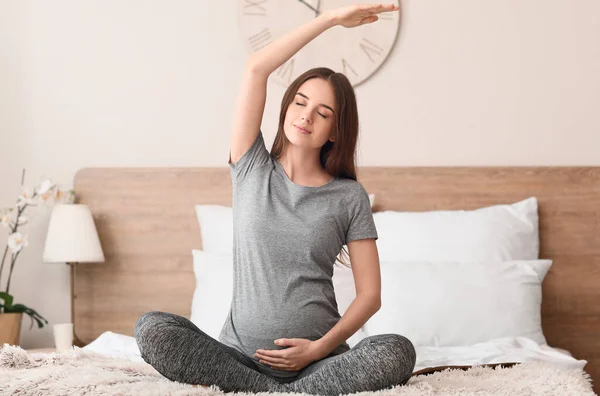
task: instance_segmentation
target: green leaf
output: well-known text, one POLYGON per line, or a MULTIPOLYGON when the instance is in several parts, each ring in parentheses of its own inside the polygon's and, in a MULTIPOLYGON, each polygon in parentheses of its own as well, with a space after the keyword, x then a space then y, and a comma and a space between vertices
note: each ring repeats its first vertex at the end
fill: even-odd
POLYGON ((33 326, 33 319, 37 322, 39 328, 43 328, 43 322, 39 319, 41 319, 47 324, 49 322, 38 313, 34 310, 22 304, 16 304, 5 310, 5 313, 23 313, 30 316, 31 321, 30 330, 33 326))
POLYGON ((29 308, 21 304, 16 304, 6 309, 5 308, 5 312, 10 313, 22 313, 26 312, 29 308))
POLYGON ((33 326, 33 317, 30 315, 31 324, 29 328, 30 331, 33 326))
POLYGON ((45 319, 37 312, 36 311, 21 304, 17 304, 14 306, 17 306, 25 308, 28 312, 30 314, 36 315, 43 319, 48 323, 46 319, 45 319))
POLYGON ((6 308, 10 308, 12 305, 13 300, 13 296, 5 292, 0 292, 0 299, 2 299, 4 301, 5 305, 6 308))
POLYGON ((18 312, 23 312, 29 315, 33 316, 37 316, 46 321, 46 323, 48 323, 46 319, 45 319, 38 313, 34 310, 21 304, 17 304, 12 307, 15 308, 16 308, 20 311, 18 312))
POLYGON ((30 316, 31 320, 31 324, 29 328, 30 331, 33 326, 33 320, 35 319, 36 323, 37 321, 38 327, 38 328, 42 328, 43 326, 42 322, 38 319, 32 316, 30 316))

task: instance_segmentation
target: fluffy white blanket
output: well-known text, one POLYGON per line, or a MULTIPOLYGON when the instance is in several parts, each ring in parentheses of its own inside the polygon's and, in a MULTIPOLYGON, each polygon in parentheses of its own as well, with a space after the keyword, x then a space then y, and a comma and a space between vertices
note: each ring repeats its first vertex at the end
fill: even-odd
MULTIPOLYGON (((118 394, 135 395, 224 395, 218 387, 203 388, 171 381, 164 377, 148 364, 118 357, 111 357, 76 347, 68 352, 45 354, 31 354, 19 347, 6 344, 0 350, 0 394, 39 395, 114 395, 118 394)), ((590 376, 579 368, 567 368, 541 361, 531 361, 505 368, 476 366, 467 370, 449 369, 425 375, 414 375, 406 385, 376 392, 361 392, 356 395, 390 396, 395 395, 409 396, 424 395, 475 395, 479 396, 496 395, 508 396, 521 395, 593 395, 590 376)), ((246 396, 259 394, 239 392, 235 395, 246 396)), ((263 393, 278 396, 274 393, 263 393)))

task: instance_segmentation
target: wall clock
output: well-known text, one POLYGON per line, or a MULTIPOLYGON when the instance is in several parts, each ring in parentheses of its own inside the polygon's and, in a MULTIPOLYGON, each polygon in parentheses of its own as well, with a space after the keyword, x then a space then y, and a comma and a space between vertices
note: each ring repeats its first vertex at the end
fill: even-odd
MULTIPOLYGON (((382 66, 395 44, 400 24, 400 10, 378 14, 379 20, 373 23, 351 28, 336 26, 327 30, 304 47, 284 64, 271 74, 270 79, 284 87, 288 86, 298 76, 310 68, 324 66, 346 75, 354 87, 368 79, 382 66)), ((358 0, 239 0, 238 21, 241 35, 248 53, 256 52, 282 35, 318 16, 324 11, 354 4, 378 4, 382 1, 358 0)), ((399 0, 388 0, 385 2, 399 4, 399 0)))

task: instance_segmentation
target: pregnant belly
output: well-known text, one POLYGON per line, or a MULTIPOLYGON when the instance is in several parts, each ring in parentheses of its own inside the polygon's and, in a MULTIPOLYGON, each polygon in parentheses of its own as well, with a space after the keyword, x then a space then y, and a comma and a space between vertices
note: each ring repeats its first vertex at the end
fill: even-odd
MULTIPOLYGON (((246 317, 232 314, 228 317, 221 334, 223 342, 239 350, 254 361, 261 372, 282 378, 293 378, 299 373, 272 368, 265 364, 259 363, 259 359, 254 357, 254 355, 258 349, 271 350, 282 350, 290 347, 275 345, 274 340, 282 338, 302 338, 314 341, 322 337, 335 323, 327 328, 322 328, 318 325, 312 328, 313 330, 307 333, 297 331, 305 326, 289 326, 284 328, 278 329, 269 328, 259 324, 263 322, 250 320, 246 323, 239 320, 246 317)), ((348 351, 350 347, 345 341, 329 353, 329 357, 335 355, 348 351)), ((290 322, 296 323, 296 319, 290 322)))
POLYGON ((272 345, 274 340, 280 338, 302 338, 312 340, 317 340, 326 334, 340 319, 339 313, 335 310, 322 309, 324 307, 308 306, 296 309, 284 309, 280 310, 274 309, 257 311, 246 307, 232 308, 232 319, 237 333, 245 336, 263 340, 265 342, 270 341, 272 345))

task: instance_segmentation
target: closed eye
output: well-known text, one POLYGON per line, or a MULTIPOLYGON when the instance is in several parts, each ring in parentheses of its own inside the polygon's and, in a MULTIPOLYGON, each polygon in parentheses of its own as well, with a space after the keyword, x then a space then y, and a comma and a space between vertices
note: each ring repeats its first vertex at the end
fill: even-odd
MULTIPOLYGON (((327 118, 326 116, 320 113, 317 114, 321 115, 323 118, 327 118)), ((301 103, 296 102, 296 104, 302 106, 306 106, 303 104, 299 104, 301 103)))

